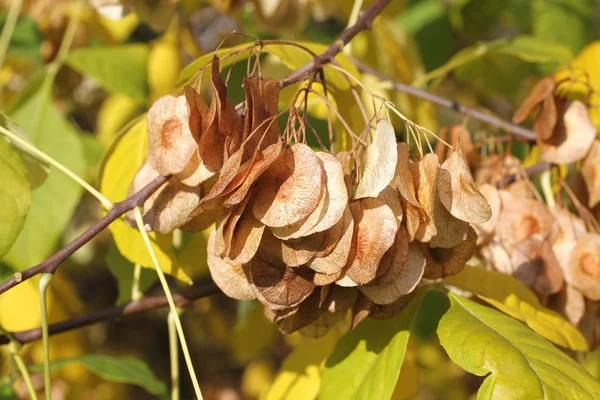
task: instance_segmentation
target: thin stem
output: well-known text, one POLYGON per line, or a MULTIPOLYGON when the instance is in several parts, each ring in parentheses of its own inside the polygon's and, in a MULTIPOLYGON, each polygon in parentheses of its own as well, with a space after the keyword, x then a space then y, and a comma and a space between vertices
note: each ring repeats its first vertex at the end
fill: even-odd
POLYGON ((170 311, 167 318, 169 339, 170 358, 171 378, 171 400, 179 400, 180 396, 179 366, 178 340, 176 326, 177 312, 170 311))
POLYGON ((44 359, 44 378, 45 394, 46 400, 51 400, 50 362, 48 338, 49 337, 48 332, 47 305, 46 303, 47 289, 54 275, 51 273, 43 273, 40 279, 39 289, 41 312, 41 323, 44 359))
MULTIPOLYGON (((347 26, 347 29, 356 24, 357 19, 358 21, 359 14, 363 4, 363 0, 354 0, 354 2, 349 19, 347 26)), ((347 55, 348 56, 350 56, 352 52, 352 47, 351 43, 348 47, 347 45, 343 50, 343 53, 347 55)))
POLYGON ((106 210, 110 210, 113 206, 112 202, 84 180, 72 171, 56 160, 40 150, 30 143, 1 126, 0 127, 0 132, 10 139, 12 141, 17 143, 21 146, 26 148, 29 152, 33 154, 38 158, 53 166, 61 171, 84 188, 92 195, 98 199, 106 210))
POLYGON ((198 381, 194 370, 186 340, 181 323, 180 319, 176 312, 176 307, 164 273, 161 268, 152 245, 148 234, 145 229, 141 211, 139 207, 135 207, 134 211, 136 223, 151 257, 159 278, 161 284, 166 295, 171 312, 175 314, 175 323, 179 339, 181 343, 182 349, 186 363, 194 388, 196 396, 199 400, 203 400, 198 381))
POLYGON ((34 387, 28 370, 24 362, 18 352, 20 345, 15 341, 9 343, 8 349, 14 361, 17 366, 29 393, 29 397, 33 400, 38 400, 37 394, 34 387))
POLYGON ((132 289, 131 294, 131 299, 132 301, 136 301, 142 298, 143 294, 140 289, 140 283, 141 271, 142 267, 141 265, 136 263, 134 266, 133 277, 132 289))
POLYGON ((13 0, 6 19, 0 38, 0 69, 3 67, 8 48, 19 14, 20 10, 22 6, 23 0, 13 0))
POLYGON ((544 197, 548 206, 552 209, 555 205, 555 199, 553 194, 552 187, 551 179, 552 173, 551 168, 541 173, 540 178, 540 183, 544 197))

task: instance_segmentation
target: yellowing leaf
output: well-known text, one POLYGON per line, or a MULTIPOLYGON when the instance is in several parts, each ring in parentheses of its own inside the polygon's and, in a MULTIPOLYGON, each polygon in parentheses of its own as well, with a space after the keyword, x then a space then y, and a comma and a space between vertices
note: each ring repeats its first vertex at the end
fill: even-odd
POLYGON ((478 399, 600 399, 600 383, 575 361, 519 322, 492 309, 450 293, 451 308, 442 318, 438 326, 438 335, 442 345, 452 360, 467 371, 478 376, 487 376, 478 391, 478 399))
MULTIPOLYGON (((145 118, 141 118, 119 141, 114 147, 113 151, 107 159, 102 172, 101 191, 108 199, 114 202, 125 200, 130 183, 145 157, 148 138, 145 118)), ((109 226, 120 253, 131 262, 150 268, 155 268, 152 260, 139 231, 127 225, 123 220, 119 219, 109 226)), ((172 234, 164 235, 153 233, 149 234, 160 265, 164 272, 173 276, 187 283, 191 283, 189 276, 178 264, 172 247, 172 234)))
POLYGON ((579 330, 557 313, 542 306, 533 292, 517 279, 511 276, 477 267, 466 266, 459 274, 444 278, 445 283, 473 293, 505 313, 526 323, 531 329, 558 345, 580 351, 588 350, 587 342, 579 330))
POLYGON ((357 188, 354 198, 358 199, 366 197, 377 197, 380 192, 390 183, 394 176, 397 161, 396 140, 394 130, 392 126, 388 120, 382 119, 378 124, 373 142, 368 146, 366 151, 364 172, 361 180, 357 188))

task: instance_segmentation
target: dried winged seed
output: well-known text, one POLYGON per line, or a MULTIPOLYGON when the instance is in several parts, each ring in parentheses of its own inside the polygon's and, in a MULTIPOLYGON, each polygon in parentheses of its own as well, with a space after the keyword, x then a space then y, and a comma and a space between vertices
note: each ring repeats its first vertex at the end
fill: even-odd
POLYGON ((368 197, 357 201, 353 201, 350 205, 355 225, 354 226, 353 242, 348 262, 347 276, 354 282, 358 284, 367 284, 375 279, 381 259, 387 250, 393 245, 398 228, 397 220, 391 208, 380 199, 368 197))
POLYGON ((574 101, 568 105, 563 119, 556 128, 552 137, 547 141, 539 141, 540 156, 543 161, 559 164, 565 164, 575 162, 585 157, 591 147, 596 135, 596 129, 591 120, 586 106, 582 102, 574 101))
POLYGON ((339 323, 344 320, 345 316, 347 315, 347 311, 342 311, 334 313, 323 311, 315 321, 308 325, 302 328, 298 331, 301 335, 305 337, 314 339, 319 338, 323 336, 329 332, 329 330, 336 326, 339 323))
POLYGON ((389 151, 396 147, 396 142, 395 133, 392 125, 388 120, 382 119, 378 123, 374 139, 371 144, 367 147, 365 158, 365 164, 363 176, 357 188, 354 198, 359 199, 369 197, 375 197, 392 181, 395 173, 398 155, 396 151, 389 151))
POLYGON ((369 312, 369 316, 374 319, 386 319, 391 317, 397 314, 408 305, 413 296, 415 292, 414 291, 404 296, 399 297, 394 303, 383 305, 379 305, 372 302, 369 312))
POLYGON ((525 121, 528 115, 547 98, 552 96, 555 86, 554 77, 548 76, 539 81, 533 88, 523 103, 515 113, 513 117, 513 121, 515 124, 519 124, 525 121))
POLYGON ((486 246, 481 249, 481 253, 485 260, 486 260, 493 266, 495 270, 512 276, 513 270, 513 266, 508 253, 504 248, 500 241, 495 238, 490 242, 486 244, 486 246))
POLYGON ((459 143, 453 153, 441 166, 438 175, 437 185, 439 198, 446 209, 455 217, 463 221, 475 224, 480 224, 489 220, 491 216, 491 209, 485 198, 481 193, 475 184, 459 143))
POLYGON ((552 244, 552 249, 563 271, 568 267, 565 266, 570 260, 571 253, 575 247, 577 238, 587 232, 587 229, 584 221, 563 207, 556 207, 551 210, 558 224, 558 233, 556 238, 552 244))
POLYGON ((297 311, 286 317, 281 319, 277 322, 278 328, 283 334, 289 334, 309 325, 318 319, 320 315, 325 311, 318 308, 319 307, 320 290, 317 289, 305 300, 300 303, 297 311))
POLYGON ((355 329, 358 324, 364 319, 369 316, 371 310, 372 302, 368 298, 361 294, 358 298, 352 309, 352 319, 351 330, 355 329))
POLYGON ((270 227, 280 227, 292 224, 306 217, 318 206, 319 196, 325 184, 325 175, 322 163, 311 148, 298 142, 290 148, 284 149, 276 160, 261 176, 257 183, 256 194, 253 203, 253 211, 255 216, 264 224, 270 227))
POLYGON ((439 196, 436 196, 434 202, 434 213, 433 217, 437 233, 436 235, 431 238, 429 242, 431 246, 436 247, 448 248, 456 246, 464 240, 468 231, 472 229, 468 223, 457 218, 451 215, 441 202, 439 196))
POLYGON ((248 266, 244 270, 257 297, 262 303, 272 309, 278 309, 292 307, 299 304, 307 298, 315 290, 315 285, 308 279, 297 273, 300 270, 287 267, 283 269, 270 266, 258 257, 254 257, 248 266))
POLYGON ((262 239, 257 252, 257 256, 261 258, 264 262, 274 267, 282 269, 287 268, 283 260, 281 240, 275 237, 268 228, 263 231, 262 239))
POLYGON ((314 258, 316 254, 323 244, 324 234, 322 233, 318 233, 298 239, 295 239, 281 242, 283 263, 291 267, 295 267, 307 264, 314 258))
POLYGON ((200 187, 190 187, 182 184, 172 178, 156 198, 152 207, 143 217, 145 224, 149 225, 151 230, 161 233, 169 233, 183 225, 188 221, 191 212, 198 206, 200 199, 200 187))
POLYGON ((166 176, 183 171, 192 157, 198 146, 189 127, 189 111, 185 97, 167 95, 158 99, 152 106, 147 114, 148 142, 147 161, 159 174, 166 176))
POLYGON ((351 211, 349 206, 347 206, 343 216, 338 223, 322 234, 324 234, 323 241, 320 251, 315 254, 315 258, 307 264, 312 270, 322 274, 329 275, 340 273, 347 263, 352 244, 354 228, 354 223, 351 211))
POLYGON ((539 234, 535 234, 530 237, 516 244, 511 254, 511 261, 513 265, 513 275, 526 284, 532 287, 539 293, 543 295, 548 295, 556 293, 562 288, 564 280, 562 271, 549 243, 542 238, 539 234))
POLYGON ((216 210, 206 210, 196 213, 192 213, 186 222, 179 229, 186 232, 199 232, 203 231, 215 223, 215 220, 217 215, 216 210))
POLYGON ((463 150, 463 152, 468 164, 474 161, 476 153, 474 153, 475 148, 472 142, 470 133, 467 128, 461 125, 453 125, 449 126, 446 126, 441 129, 439 136, 445 143, 440 140, 437 141, 435 148, 436 155, 438 155, 438 159, 444 161, 451 157, 456 146, 460 145, 463 150), (449 148, 446 143, 451 144, 449 148))
POLYGON ((215 176, 215 172, 208 170, 200 158, 199 152, 196 150, 184 170, 175 175, 178 180, 182 183, 188 186, 197 186, 215 176))
POLYGON ((279 83, 273 79, 268 78, 266 79, 253 77, 243 79, 246 96, 248 111, 246 116, 243 140, 249 139, 249 148, 253 149, 261 147, 265 148, 269 145, 276 142, 280 135, 279 125, 276 123, 264 123, 269 118, 278 114, 279 89, 279 83))
POLYGON ((409 165, 410 157, 408 145, 403 142, 397 144, 397 162, 395 174, 396 174, 396 185, 402 197, 412 205, 416 207, 421 207, 417 199, 415 187, 413 179, 409 165))
POLYGON ((467 261, 474 255, 476 247, 476 233, 470 226, 465 238, 460 244, 450 248, 434 248, 425 243, 420 245, 426 260, 425 270, 423 277, 429 279, 436 279, 441 278, 459 273, 464 267, 467 261))
MULTIPOLYGON (((416 239, 415 238, 416 233, 420 225, 420 220, 419 209, 420 209, 407 202, 404 198, 401 198, 401 203, 405 213, 404 215, 404 219, 407 230, 408 237, 408 241, 411 242, 416 239)), ((426 216, 423 212, 422 216, 426 216)))
POLYGON ((225 254, 225 259, 229 260, 231 263, 242 264, 248 263, 257 253, 265 227, 254 216, 250 208, 246 206, 240 218, 237 222, 233 231, 230 244, 225 254))
POLYGON ((315 272, 313 279, 313 283, 317 286, 324 286, 329 285, 335 282, 342 276, 343 272, 343 270, 341 270, 336 273, 332 274, 322 274, 324 273, 315 272))
POLYGON ((229 297, 240 300, 250 300, 256 298, 252 289, 245 275, 241 265, 237 265, 226 262, 214 253, 214 247, 215 231, 213 230, 210 235, 207 246, 207 261, 210 273, 217 286, 229 297))
POLYGON ((408 249, 408 256, 399 274, 391 282, 372 285, 363 285, 358 287, 360 291, 374 303, 380 305, 391 304, 403 296, 413 291, 421 280, 423 276, 425 264, 425 258, 418 243, 411 243, 408 249))
POLYGON ((184 93, 189 109, 189 127, 192 135, 198 143, 201 134, 206 128, 207 123, 206 118, 208 115, 209 111, 208 107, 197 92, 191 86, 184 86, 184 93))
POLYGON ((216 218, 216 233, 215 246, 216 254, 224 258, 228 252, 231 244, 236 226, 242 215, 246 209, 249 199, 246 200, 234 208, 229 210, 225 209, 221 209, 216 218))
POLYGON ((501 209, 501 198, 498 190, 494 185, 484 184, 480 188, 481 193, 485 198, 490 207, 491 212, 491 216, 489 220, 483 223, 477 224, 473 226, 476 231, 478 236, 477 243, 479 245, 486 243, 493 237, 497 223, 498 223, 501 209))
POLYGON ((400 199, 401 197, 397 189, 390 186, 388 186, 383 190, 382 190, 378 196, 378 198, 390 207, 393 212, 399 227, 402 222, 404 213, 402 205, 400 199))
POLYGON ((403 226, 400 226, 396 235, 394 243, 390 249, 385 253, 381 260, 377 274, 377 278, 372 284, 380 285, 394 281, 401 272, 407 259, 409 245, 407 229, 403 226))
POLYGON ((538 115, 534 124, 534 130, 537 140, 543 141, 550 139, 554 132, 554 129, 558 121, 557 110, 557 104, 554 96, 550 96, 545 98, 542 104, 540 112, 538 115))
POLYGON ((563 265, 565 278, 568 284, 578 289, 587 298, 596 301, 600 300, 600 235, 593 233, 586 233, 577 239, 576 245, 571 254, 570 262, 563 265))
POLYGON ((563 289, 553 298, 552 297, 549 306, 552 310, 557 310, 566 317, 573 325, 577 326, 583 317, 586 309, 585 299, 581 292, 575 288, 569 285, 565 285, 563 289))
POLYGON ((320 308, 324 309, 331 313, 348 310, 356 303, 360 291, 356 288, 346 288, 335 285, 331 285, 328 293, 324 301, 321 301, 320 308))
MULTIPOLYGON (((136 173, 128 188, 127 197, 129 198, 143 188, 160 175, 145 160, 136 173)), ((143 205, 143 211, 144 213, 151 209, 157 196, 165 188, 166 184, 165 184, 148 198, 143 205)), ((135 227, 136 226, 134 214, 133 210, 126 212, 125 220, 127 223, 135 227)))
POLYGON ((344 180, 346 187, 347 194, 351 194, 353 190, 354 178, 354 174, 355 170, 352 168, 353 162, 353 158, 351 153, 347 151, 342 151, 335 155, 336 159, 342 164, 344 180))
POLYGON ((591 208, 595 207, 600 201, 600 140, 594 140, 589 152, 583 160, 581 166, 581 173, 585 182, 589 195, 588 206, 591 208))
POLYGON ((498 223, 496 227, 496 234, 506 248, 509 252, 514 244, 527 238, 538 232, 546 241, 553 242, 558 231, 556 221, 544 203, 538 201, 534 199, 518 197, 513 195, 507 191, 501 190, 500 194, 502 202, 502 207, 498 223))
POLYGON ((345 272, 343 268, 340 274, 340 278, 339 279, 335 281, 335 284, 342 287, 349 287, 349 288, 358 286, 358 284, 351 279, 345 272))
POLYGON ((437 156, 433 153, 429 153, 424 156, 415 167, 411 170, 413 178, 417 180, 417 196, 422 211, 428 218, 421 218, 421 223, 415 235, 416 239, 422 242, 428 241, 437 234, 436 225, 434 219, 434 206, 437 196, 436 185, 439 168, 439 164, 437 156))

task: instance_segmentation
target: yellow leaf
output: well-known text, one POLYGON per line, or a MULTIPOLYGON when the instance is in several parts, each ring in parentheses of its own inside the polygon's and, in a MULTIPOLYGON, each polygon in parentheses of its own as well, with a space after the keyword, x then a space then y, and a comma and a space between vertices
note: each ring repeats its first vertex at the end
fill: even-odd
POLYGON ((181 268, 185 271, 189 272, 190 276, 194 280, 209 276, 209 272, 207 262, 207 244, 210 231, 214 229, 214 225, 212 225, 204 231, 198 233, 194 233, 192 238, 180 252, 177 258, 181 268))
MULTIPOLYGON (((101 186, 101 192, 114 203, 126 199, 128 186, 145 158, 148 138, 145 118, 140 118, 120 139, 113 148, 105 163, 102 173, 101 186)), ((131 262, 149 268, 154 268, 154 265, 140 233, 126 224, 123 220, 119 219, 109 226, 120 253, 131 262)), ((172 234, 164 235, 149 233, 152 244, 162 270, 167 274, 171 275, 188 284, 192 282, 188 275, 177 262, 172 246, 172 234)))
POLYGON ((459 274, 444 278, 444 283, 474 293, 503 312, 527 324, 531 329, 558 345, 578 351, 588 351, 588 344, 581 332, 559 314, 542 306, 533 292, 522 283, 512 276, 476 267, 466 266, 459 274))
MULTIPOLYGON (((38 286, 39 279, 37 278, 28 280, 8 291, 0 296, 0 323, 5 330, 12 331, 17 331, 29 329, 38 328, 41 322, 38 286)), ((53 297, 50 291, 47 297, 48 309, 52 309, 53 297)))
POLYGON ((138 104, 128 96, 120 93, 115 93, 108 96, 101 105, 98 112, 97 123, 97 129, 98 137, 103 145, 107 147, 112 143, 117 136, 120 130, 135 114, 138 107, 138 104))
POLYGON ((182 63, 177 41, 173 39, 173 35, 176 31, 176 25, 172 24, 168 31, 158 40, 151 45, 148 57, 148 85, 150 89, 150 100, 152 102, 164 95, 171 93, 175 87, 180 72, 182 67, 182 63))

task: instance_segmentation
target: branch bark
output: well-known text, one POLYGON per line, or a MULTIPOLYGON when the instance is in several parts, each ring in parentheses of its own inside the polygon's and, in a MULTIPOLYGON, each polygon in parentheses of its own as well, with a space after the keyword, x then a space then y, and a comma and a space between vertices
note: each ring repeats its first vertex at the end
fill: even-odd
POLYGON ((466 115, 483 122, 496 127, 501 128, 513 134, 529 141, 535 141, 535 134, 532 130, 516 125, 497 117, 475 109, 415 87, 395 80, 353 58, 352 59, 353 63, 355 64, 359 71, 372 75, 383 81, 387 81, 392 84, 394 89, 425 100, 444 107, 452 109, 461 114, 466 115))
MULTIPOLYGON (((147 297, 116 307, 104 309, 84 316, 76 317, 53 324, 49 325, 49 335, 53 335, 91 325, 118 317, 130 315, 150 310, 168 307, 168 302, 166 296, 160 296, 158 297, 147 297)), ((177 307, 182 307, 194 301, 221 292, 213 281, 192 286, 184 293, 176 293, 172 296, 177 307)), ((41 328, 27 330, 16 332, 11 332, 7 335, 0 335, 0 345, 8 344, 10 340, 10 336, 22 344, 27 343, 41 339, 41 328)))

